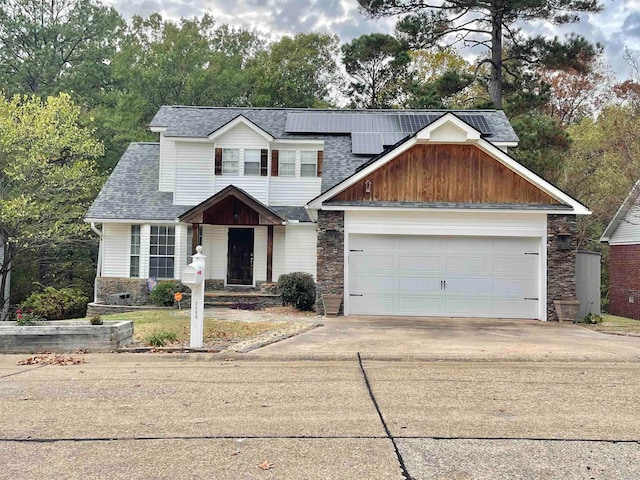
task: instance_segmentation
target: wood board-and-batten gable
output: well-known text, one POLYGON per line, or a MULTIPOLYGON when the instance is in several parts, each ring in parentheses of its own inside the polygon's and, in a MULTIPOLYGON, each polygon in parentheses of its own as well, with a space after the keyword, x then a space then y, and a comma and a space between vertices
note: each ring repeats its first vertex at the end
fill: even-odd
POLYGON ((431 202, 490 203, 521 204, 559 204, 557 200, 474 145, 456 144, 417 144, 336 195, 327 201, 340 201, 431 202))
POLYGON ((283 225, 284 219, 240 188, 231 185, 181 215, 178 220, 182 223, 220 225, 283 225))

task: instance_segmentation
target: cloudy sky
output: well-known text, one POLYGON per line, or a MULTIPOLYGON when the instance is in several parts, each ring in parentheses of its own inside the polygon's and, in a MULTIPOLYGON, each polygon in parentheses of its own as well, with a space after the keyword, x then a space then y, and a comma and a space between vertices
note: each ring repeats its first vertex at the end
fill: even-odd
MULTIPOLYGON (((357 0, 105 0, 105 3, 114 5, 121 14, 128 18, 136 14, 145 16, 158 11, 166 18, 194 17, 208 12, 221 24, 228 24, 256 30, 266 38, 275 39, 282 35, 313 31, 337 34, 344 43, 360 35, 373 32, 393 33, 395 19, 368 19, 359 12, 357 0)), ((640 61, 640 0, 602 0, 604 11, 595 15, 585 15, 580 24, 570 26, 564 30, 581 34, 590 40, 605 45, 605 58, 620 79, 628 78, 631 70, 624 59, 625 47, 631 49, 640 61)), ((553 35, 564 33, 544 24, 522 26, 527 30, 553 35)))

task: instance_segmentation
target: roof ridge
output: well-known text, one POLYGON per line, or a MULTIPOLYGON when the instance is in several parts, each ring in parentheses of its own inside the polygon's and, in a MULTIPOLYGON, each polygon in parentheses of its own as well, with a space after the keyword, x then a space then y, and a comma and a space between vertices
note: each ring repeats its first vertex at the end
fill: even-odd
POLYGON ((300 113, 309 112, 336 113, 370 113, 393 114, 401 114, 405 112, 492 112, 503 111, 496 109, 403 109, 360 109, 338 108, 316 108, 294 107, 230 107, 206 106, 171 105, 164 105, 160 108, 192 109, 197 110, 242 110, 265 111, 300 112, 300 113))

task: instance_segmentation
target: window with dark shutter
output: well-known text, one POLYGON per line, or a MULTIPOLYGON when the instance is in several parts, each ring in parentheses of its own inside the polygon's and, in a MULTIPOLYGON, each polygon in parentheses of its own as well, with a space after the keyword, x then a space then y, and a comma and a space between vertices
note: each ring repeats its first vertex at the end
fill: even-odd
POLYGON ((323 151, 318 151, 317 154, 317 176, 320 177, 322 176, 323 160, 323 151))
POLYGON ((262 149, 261 152, 261 160, 260 175, 263 176, 267 176, 268 170, 267 171, 268 165, 268 150, 266 149, 262 149))
POLYGON ((222 175, 222 149, 220 148, 215 148, 215 175, 222 175))
POLYGON ((279 151, 277 150, 272 150, 271 154, 272 158, 271 165, 271 176, 278 176, 279 151))

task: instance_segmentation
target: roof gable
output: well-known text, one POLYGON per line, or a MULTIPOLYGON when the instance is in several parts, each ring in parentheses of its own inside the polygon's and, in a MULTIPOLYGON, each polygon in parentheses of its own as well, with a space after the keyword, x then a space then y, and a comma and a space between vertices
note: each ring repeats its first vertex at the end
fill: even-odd
MULTIPOLYGON (((586 215, 591 213, 586 207, 571 197, 520 164, 496 146, 482 138, 477 130, 450 113, 443 116, 426 126, 411 137, 395 145, 391 150, 384 152, 363 165, 352 175, 323 193, 308 203, 308 209, 321 209, 323 204, 337 198, 343 192, 348 191, 360 182, 366 182, 367 177, 420 144, 434 145, 439 144, 454 144, 474 146, 503 167, 500 171, 509 173, 511 179, 521 178, 526 185, 530 185, 540 192, 539 198, 545 200, 543 204, 561 204, 567 206, 567 213, 586 215)), ((391 181, 398 182, 397 174, 393 173, 391 181)), ((435 201, 446 201, 441 198, 435 201)))
POLYGON ((609 242, 615 234, 621 223, 630 212, 633 207, 638 205, 638 201, 640 198, 640 180, 638 180, 631 189, 629 193, 618 209, 617 211, 603 233, 600 239, 601 242, 609 242))
POLYGON ((274 136, 241 114, 233 119, 212 131, 208 136, 209 140, 214 140, 227 133, 239 125, 245 125, 268 141, 274 141, 274 136))

